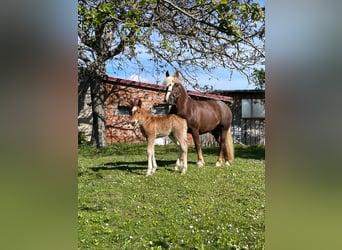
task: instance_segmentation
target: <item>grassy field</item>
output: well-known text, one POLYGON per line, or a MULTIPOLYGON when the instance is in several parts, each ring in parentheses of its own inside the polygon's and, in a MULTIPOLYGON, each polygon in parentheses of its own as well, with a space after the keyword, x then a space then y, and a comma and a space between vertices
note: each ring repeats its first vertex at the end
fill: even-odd
POLYGON ((173 171, 175 161, 177 157, 177 150, 174 145, 164 146, 156 146, 156 156, 158 168, 154 176, 144 177, 147 167, 146 144, 115 144, 98 150, 85 145, 79 145, 78 174, 78 215, 79 249, 265 249, 265 224, 264 220, 265 208, 265 170, 264 147, 235 145, 236 158, 232 166, 219 168, 215 167, 218 148, 203 148, 204 158, 207 164, 201 168, 196 167, 196 154, 193 146, 189 146, 189 165, 187 175, 181 175, 173 171))

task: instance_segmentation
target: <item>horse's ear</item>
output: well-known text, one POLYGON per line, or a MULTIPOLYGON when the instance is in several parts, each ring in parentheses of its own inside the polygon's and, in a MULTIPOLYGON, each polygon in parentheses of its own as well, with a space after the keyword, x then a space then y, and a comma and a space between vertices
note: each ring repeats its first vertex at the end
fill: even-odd
POLYGON ((135 106, 134 105, 134 101, 133 100, 129 100, 128 103, 130 106, 131 107, 135 106))
POLYGON ((174 74, 174 81, 179 83, 182 84, 182 79, 179 71, 177 70, 174 74))
POLYGON ((166 77, 169 77, 170 76, 169 71, 166 71, 166 77))
POLYGON ((142 102, 140 98, 138 102, 138 107, 142 108, 140 107, 142 107, 142 102))
POLYGON ((178 69, 173 76, 178 78, 179 80, 181 76, 180 75, 178 69))

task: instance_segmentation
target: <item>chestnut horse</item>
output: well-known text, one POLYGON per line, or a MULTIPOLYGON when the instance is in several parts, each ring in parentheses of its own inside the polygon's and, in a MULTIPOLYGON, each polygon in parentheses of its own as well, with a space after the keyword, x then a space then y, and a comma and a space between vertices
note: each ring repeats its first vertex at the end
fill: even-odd
POLYGON ((229 107, 224 102, 216 100, 204 100, 206 101, 195 100, 190 97, 182 83, 178 71, 171 77, 167 71, 166 74, 166 78, 163 83, 166 88, 165 101, 170 104, 175 105, 174 112, 178 115, 187 120, 188 128, 193 137, 198 157, 197 166, 201 167, 205 164, 202 153, 199 135, 209 132, 211 133, 219 144, 220 148, 218 159, 215 166, 222 166, 222 158, 224 155, 225 161, 225 165, 229 166, 234 159, 234 148, 232 135, 231 131, 232 113, 229 107))
POLYGON ((178 158, 176 162, 175 170, 177 171, 179 167, 183 166, 181 174, 185 174, 187 170, 187 125, 186 120, 174 114, 170 114, 166 116, 152 116, 149 112, 142 108, 142 103, 139 99, 138 105, 132 107, 132 115, 131 120, 133 124, 140 124, 141 132, 147 139, 148 144, 147 149, 148 163, 147 176, 152 175, 156 171, 157 165, 155 157, 154 144, 155 139, 161 137, 168 136, 177 145, 179 149, 178 158))

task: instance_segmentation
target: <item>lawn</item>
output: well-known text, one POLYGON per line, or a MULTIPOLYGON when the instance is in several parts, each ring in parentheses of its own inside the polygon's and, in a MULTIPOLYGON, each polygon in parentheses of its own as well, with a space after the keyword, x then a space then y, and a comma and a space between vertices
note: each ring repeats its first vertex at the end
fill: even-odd
POLYGON ((149 177, 144 176, 147 168, 146 144, 114 144, 98 150, 85 145, 79 145, 78 170, 78 249, 261 249, 265 249, 265 173, 264 146, 251 146, 235 145, 236 158, 231 167, 216 168, 215 164, 218 152, 218 148, 203 147, 203 152, 206 165, 200 169, 196 165, 196 154, 193 146, 189 147, 189 163, 186 175, 181 175, 173 170, 175 161, 177 157, 177 148, 173 145, 155 147, 158 166, 156 173, 149 177))

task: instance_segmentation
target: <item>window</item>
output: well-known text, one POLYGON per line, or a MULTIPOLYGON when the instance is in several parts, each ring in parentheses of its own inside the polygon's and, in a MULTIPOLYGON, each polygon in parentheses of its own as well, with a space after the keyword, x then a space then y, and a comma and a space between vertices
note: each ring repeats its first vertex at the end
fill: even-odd
POLYGON ((169 104, 158 104, 154 105, 151 109, 151 113, 154 115, 159 115, 161 116, 169 114, 170 108, 169 104))
POLYGON ((114 112, 114 116, 130 116, 131 114, 131 107, 129 106, 118 106, 116 110, 114 112))
POLYGON ((242 118, 265 118, 265 105, 264 100, 260 99, 242 99, 242 118))

